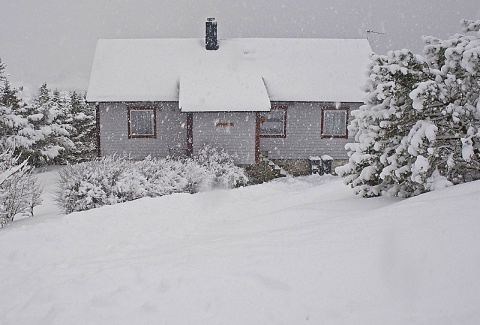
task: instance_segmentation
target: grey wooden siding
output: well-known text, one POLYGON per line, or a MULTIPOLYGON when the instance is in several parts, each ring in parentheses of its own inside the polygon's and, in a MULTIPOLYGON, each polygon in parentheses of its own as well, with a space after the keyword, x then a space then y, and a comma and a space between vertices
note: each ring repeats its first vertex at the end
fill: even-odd
MULTIPOLYGON (((263 152, 268 151, 268 157, 274 159, 306 159, 312 156, 320 156, 326 154, 330 155, 333 159, 347 159, 347 154, 344 148, 346 143, 353 141, 354 135, 349 133, 349 139, 329 138, 321 138, 321 110, 322 106, 330 106, 336 104, 328 103, 300 102, 292 102, 288 103, 271 103, 274 104, 288 105, 287 114, 286 138, 260 138, 260 150, 263 152)), ((362 103, 342 103, 342 106, 349 106, 350 110, 357 109, 362 103)), ((351 116, 349 116, 349 121, 351 120, 351 116)))
POLYGON ((179 148, 186 149, 186 114, 179 111, 177 102, 162 102, 152 103, 100 103, 100 142, 101 152, 102 156, 114 154, 128 154, 135 159, 141 159, 149 155, 156 157, 165 157, 170 154, 169 148, 179 148), (156 106, 156 129, 157 133, 155 139, 149 138, 139 138, 129 139, 127 119, 128 113, 127 106, 156 106))
MULTIPOLYGON (((165 157, 173 152, 177 153, 186 150, 186 133, 187 113, 181 113, 178 107, 178 102, 157 102, 155 103, 101 103, 99 107, 100 111, 100 134, 101 154, 105 155, 126 153, 135 159, 141 159, 148 155, 156 157, 165 157), (157 134, 155 139, 146 138, 128 139, 127 106, 156 106, 156 128, 157 134)), ((335 159, 347 159, 345 144, 353 141, 354 135, 349 132, 349 139, 321 138, 321 108, 332 103, 289 102, 291 103, 271 103, 275 105, 287 105, 287 122, 285 138, 260 138, 260 151, 268 151, 268 156, 273 159, 306 159, 311 156, 328 154, 335 159)), ((218 112, 214 113, 193 113, 193 133, 194 155, 206 144, 211 144, 216 147, 226 149, 229 153, 237 155, 236 164, 255 164, 255 140, 256 112, 218 112), (217 123, 233 123, 233 126, 217 126, 217 123)), ((351 110, 356 109, 362 104, 358 103, 342 103, 342 105, 349 106, 351 110)))
POLYGON ((252 112, 236 112, 232 113, 222 112, 216 113, 194 113, 193 124, 193 133, 194 155, 206 144, 211 144, 216 147, 225 149, 228 152, 237 156, 235 160, 237 164, 255 164, 255 139, 256 113, 252 112), (226 126, 230 123, 233 123, 233 126, 226 126))

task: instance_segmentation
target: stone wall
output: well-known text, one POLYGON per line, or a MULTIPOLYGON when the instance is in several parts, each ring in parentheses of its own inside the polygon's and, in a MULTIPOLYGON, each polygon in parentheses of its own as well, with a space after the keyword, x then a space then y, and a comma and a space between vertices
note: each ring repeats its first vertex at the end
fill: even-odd
MULTIPOLYGON (((310 160, 306 159, 272 159, 273 162, 282 168, 289 173, 294 176, 300 176, 307 175, 311 174, 311 167, 310 160)), ((349 161, 345 159, 336 159, 332 161, 332 174, 335 174, 335 168, 343 165, 349 161)))

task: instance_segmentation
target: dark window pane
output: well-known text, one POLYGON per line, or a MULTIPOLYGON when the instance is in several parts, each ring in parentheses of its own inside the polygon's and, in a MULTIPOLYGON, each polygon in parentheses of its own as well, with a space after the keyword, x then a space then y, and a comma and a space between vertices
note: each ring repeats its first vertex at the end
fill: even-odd
POLYGON ((153 110, 130 110, 130 125, 131 135, 154 135, 154 114, 153 110))
POLYGON ((323 129, 323 135, 338 136, 346 136, 346 116, 347 112, 344 110, 324 110, 323 129))
POLYGON ((284 131, 285 124, 285 109, 273 109, 267 113, 262 113, 260 117, 260 135, 273 136, 285 136, 285 129, 284 131))

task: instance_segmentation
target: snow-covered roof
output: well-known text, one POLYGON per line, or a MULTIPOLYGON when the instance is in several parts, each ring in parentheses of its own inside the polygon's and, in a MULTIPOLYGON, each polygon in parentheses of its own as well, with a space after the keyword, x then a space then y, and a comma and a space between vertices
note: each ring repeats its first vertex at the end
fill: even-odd
POLYGON ((179 106, 183 112, 216 111, 269 111, 271 106, 267 92, 263 80, 258 73, 243 70, 235 71, 235 73, 224 73, 220 70, 201 67, 196 67, 190 71, 183 73, 180 77, 179 100, 179 106))
POLYGON ((363 39, 237 39, 219 40, 219 49, 214 51, 205 50, 204 39, 138 39, 134 40, 98 40, 87 96, 90 102, 127 101, 178 101, 181 108, 186 111, 223 110, 268 110, 269 101, 310 101, 359 102, 363 101, 364 94, 361 89, 366 79, 365 73, 371 51, 368 41, 363 39))

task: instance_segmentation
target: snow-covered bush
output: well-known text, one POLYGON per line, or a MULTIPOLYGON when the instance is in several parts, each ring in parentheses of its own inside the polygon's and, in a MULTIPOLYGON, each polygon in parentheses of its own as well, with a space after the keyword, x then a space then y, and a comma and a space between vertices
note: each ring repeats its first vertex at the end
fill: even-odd
POLYGON ((7 223, 13 220, 17 216, 21 215, 33 217, 33 208, 41 203, 41 194, 42 190, 37 183, 36 179, 32 174, 32 168, 27 165, 27 161, 19 162, 19 157, 14 155, 11 149, 6 150, 2 149, 0 152, 0 229, 7 223))
POLYGON ((348 129, 355 133, 355 142, 346 145, 350 161, 345 165, 336 169, 337 174, 345 177, 345 182, 353 187, 358 194, 368 197, 386 194, 404 197, 415 195, 447 185, 480 178, 480 105, 479 101, 480 89, 480 22, 463 21, 466 32, 476 32, 477 36, 456 35, 444 41, 426 36, 425 58, 412 54, 409 50, 391 51, 385 56, 373 55, 370 67, 370 76, 367 80, 365 105, 351 113, 354 117, 348 129))
POLYGON ((174 193, 193 193, 198 192, 201 186, 209 177, 207 170, 203 167, 197 164, 191 159, 174 159, 170 158, 162 159, 148 157, 143 160, 135 163, 136 168, 145 180, 146 196, 153 196, 151 197, 166 195, 174 193))
POLYGON ((208 179, 208 183, 204 184, 212 188, 230 188, 243 185, 247 183, 248 179, 244 171, 244 169, 239 167, 234 164, 234 158, 227 153, 224 149, 218 149, 210 145, 207 145, 200 150, 195 160, 199 165, 205 167, 212 177, 208 179))
POLYGON ((141 161, 133 161, 123 157, 106 157, 93 161, 67 166, 60 170, 59 190, 57 194, 57 202, 67 213, 86 210, 106 205, 128 201, 147 196, 154 197, 176 193, 193 193, 215 186, 227 188, 246 184, 247 179, 242 169, 234 165, 231 159, 223 152, 208 147, 208 152, 212 154, 211 160, 208 156, 207 151, 202 151, 202 155, 193 159, 188 158, 178 159, 159 159, 148 157, 141 161))
POLYGON ((59 182, 60 186, 57 195, 57 201, 64 209, 68 213, 75 211, 87 210, 105 205, 118 203, 138 198, 142 196, 141 175, 136 173, 132 163, 123 157, 115 157, 109 156, 96 161, 66 166, 59 171, 60 180, 59 182))

